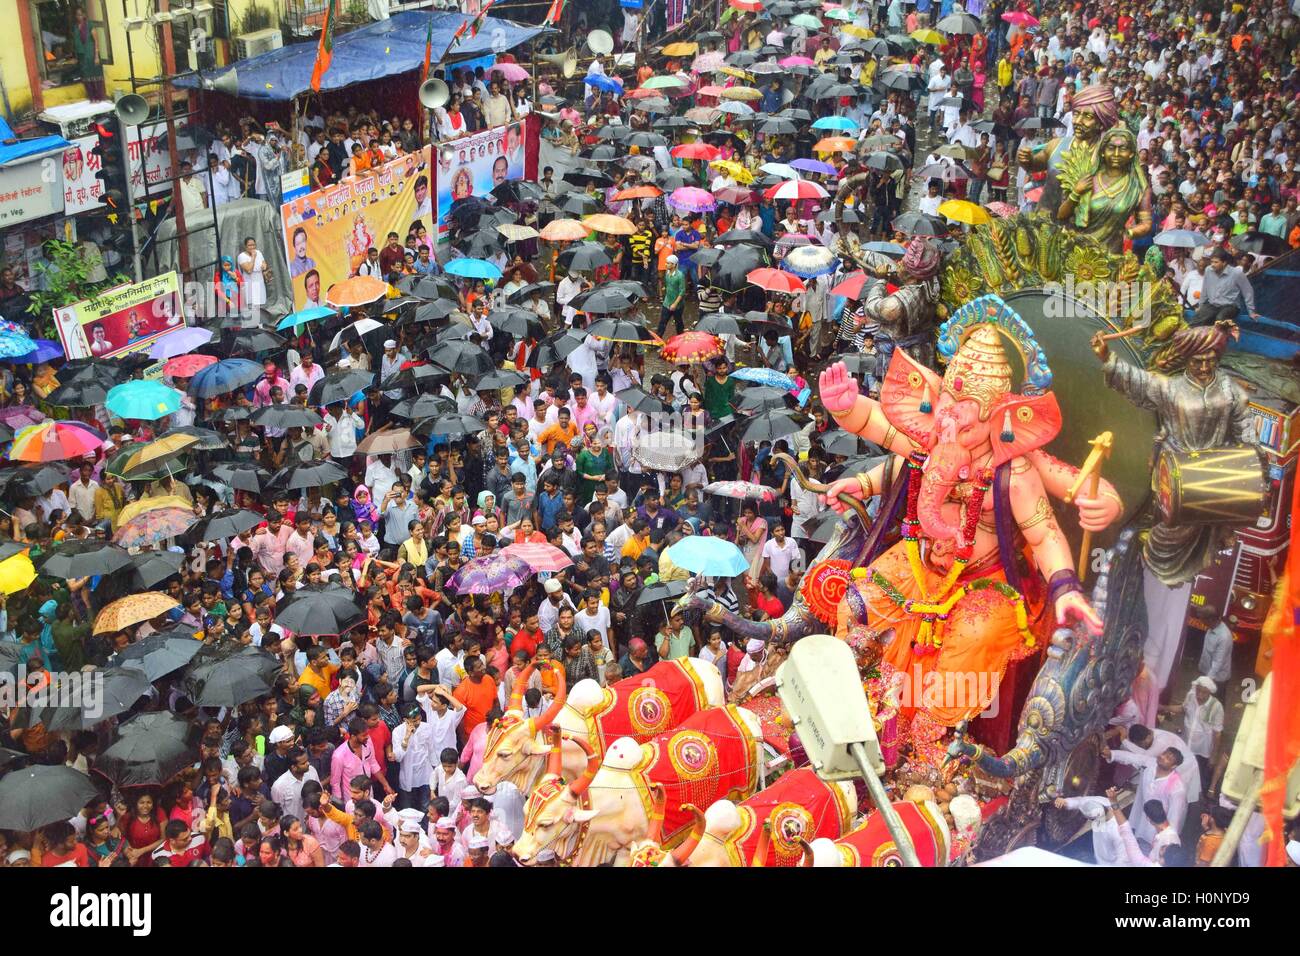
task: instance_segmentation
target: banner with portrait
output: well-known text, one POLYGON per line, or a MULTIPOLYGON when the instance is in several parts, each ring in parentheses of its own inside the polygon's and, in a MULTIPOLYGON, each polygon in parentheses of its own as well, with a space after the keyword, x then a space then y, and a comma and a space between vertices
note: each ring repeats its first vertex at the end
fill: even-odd
POLYGON ((324 304, 333 285, 353 276, 366 259, 368 248, 382 249, 390 232, 395 232, 404 244, 409 230, 417 225, 432 230, 431 150, 427 146, 358 177, 337 183, 280 205, 288 273, 293 290, 295 310, 324 304))
POLYGON ((522 179, 525 174, 525 137, 523 121, 517 121, 440 144, 438 148, 438 224, 440 237, 445 237, 447 226, 446 219, 453 202, 471 196, 487 196, 496 185, 506 181, 522 179))
POLYGON ((107 358, 148 349, 161 336, 184 326, 179 279, 174 271, 133 284, 121 286, 103 292, 95 300, 85 300, 54 310, 55 326, 68 359, 107 358))

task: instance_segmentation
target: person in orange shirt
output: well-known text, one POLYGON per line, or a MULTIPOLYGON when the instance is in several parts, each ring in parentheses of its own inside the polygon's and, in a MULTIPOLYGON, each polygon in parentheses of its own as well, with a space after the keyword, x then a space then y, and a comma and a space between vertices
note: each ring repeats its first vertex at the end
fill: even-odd
POLYGON ((354 142, 352 149, 351 166, 351 175, 354 177, 369 170, 371 167, 370 157, 360 142, 354 142))
POLYGON ((562 444, 565 448, 578 434, 578 429, 571 419, 571 411, 565 407, 560 407, 557 413, 557 422, 549 426, 538 434, 537 442, 545 444, 545 453, 547 457, 552 455, 557 444, 562 444))
POLYGON ((537 646, 535 654, 536 673, 539 675, 541 691, 545 695, 555 696, 562 687, 567 687, 563 662, 553 658, 548 644, 542 643, 537 646))
POLYGON ((654 242, 653 249, 655 253, 659 284, 658 288, 662 289, 665 274, 667 270, 667 258, 676 252, 676 242, 670 231, 665 230, 654 242))
POLYGON ((465 706, 465 712, 462 723, 466 738, 479 725, 485 721, 488 711, 496 704, 496 681, 486 674, 486 668, 483 660, 479 655, 467 656, 462 665, 466 673, 466 678, 459 683, 453 693, 453 697, 465 706))

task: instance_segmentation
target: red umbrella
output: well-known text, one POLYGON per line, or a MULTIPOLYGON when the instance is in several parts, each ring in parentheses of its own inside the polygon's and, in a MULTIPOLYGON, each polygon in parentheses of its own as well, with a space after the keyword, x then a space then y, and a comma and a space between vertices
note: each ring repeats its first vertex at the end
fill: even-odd
POLYGON ((829 294, 854 299, 860 298, 865 284, 869 277, 864 272, 859 270, 848 275, 838 284, 830 289, 829 294))
POLYGON ((610 197, 612 201, 620 201, 642 199, 652 199, 663 194, 662 190, 653 185, 645 184, 621 190, 615 193, 610 197))
POLYGON ((803 281, 789 272, 772 268, 759 268, 748 273, 746 277, 748 282, 770 292, 793 295, 803 292, 805 288, 803 281))
POLYGON ((162 370, 163 374, 175 378, 189 378, 206 366, 213 364, 218 360, 215 356, 199 354, 189 354, 175 357, 167 361, 162 370))
POLYGON ((664 361, 673 364, 697 364, 724 354, 723 341, 717 336, 704 332, 690 331, 671 337, 664 345, 661 354, 664 361))
POLYGON ((694 142, 674 146, 670 151, 670 155, 676 158, 713 161, 721 157, 721 151, 716 147, 704 142, 694 142))
POLYGON ((550 544, 538 542, 527 542, 507 546, 501 553, 524 560, 535 572, 556 572, 573 565, 573 559, 563 550, 550 544))
POLYGON ((752 190, 736 186, 728 186, 720 188, 713 193, 718 201, 734 205, 756 204, 759 200, 759 194, 752 190))
POLYGON ((788 180, 771 187, 765 191, 766 198, 770 200, 776 199, 785 200, 811 200, 827 198, 829 194, 824 188, 813 182, 802 180, 788 180))

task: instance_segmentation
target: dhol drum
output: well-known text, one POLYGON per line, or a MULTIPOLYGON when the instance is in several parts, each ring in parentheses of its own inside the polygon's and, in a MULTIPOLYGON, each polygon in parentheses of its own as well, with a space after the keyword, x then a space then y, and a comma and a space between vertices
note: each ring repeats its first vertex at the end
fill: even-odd
POLYGON ((1266 486, 1259 458, 1254 449, 1247 447, 1229 447, 1190 452, 1179 452, 1163 449, 1158 458, 1155 473, 1155 496, 1159 513, 1165 524, 1212 524, 1245 525, 1254 523, 1266 506, 1266 486))

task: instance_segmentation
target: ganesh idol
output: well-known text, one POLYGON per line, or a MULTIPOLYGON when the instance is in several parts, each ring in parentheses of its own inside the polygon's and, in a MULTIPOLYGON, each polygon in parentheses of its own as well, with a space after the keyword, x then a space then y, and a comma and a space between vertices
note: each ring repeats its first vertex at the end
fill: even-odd
MULTIPOLYGON (((821 400, 840 426, 894 453, 876 469, 832 482, 824 497, 841 513, 863 498, 883 495, 877 525, 901 518, 901 540, 869 547, 851 576, 836 612, 835 628, 842 637, 865 622, 880 633, 891 628, 895 635, 883 653, 888 665, 921 679, 903 711, 922 710, 937 726, 950 727, 987 707, 1010 662, 1028 655, 1054 622, 1080 621, 1095 634, 1103 624, 1083 593, 1067 542, 1048 497, 1064 498, 1078 472, 1042 451, 1062 428, 1062 414, 1051 388, 1051 372, 1026 323, 997 296, 989 295, 962 306, 940 330, 939 351, 949 359, 942 378, 900 349, 894 352, 878 401, 859 394, 858 384, 840 363, 821 373, 821 400), (1005 341, 1018 347, 1026 372, 1021 392, 1014 391, 1005 341), (977 693, 916 695, 926 687, 970 687, 974 678, 977 693)), ((1103 480, 1096 495, 1077 499, 1081 527, 1094 531, 1107 527, 1122 511, 1119 495, 1103 480)))

